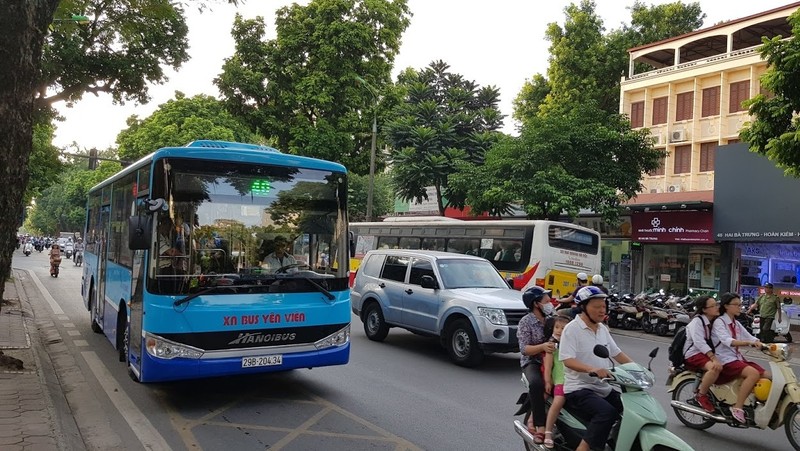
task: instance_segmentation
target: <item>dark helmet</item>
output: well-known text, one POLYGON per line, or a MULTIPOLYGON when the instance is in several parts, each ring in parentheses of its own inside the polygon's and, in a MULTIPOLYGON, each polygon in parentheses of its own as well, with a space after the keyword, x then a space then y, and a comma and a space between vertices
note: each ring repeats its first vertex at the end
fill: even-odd
POLYGON ((584 304, 591 299, 596 298, 600 298, 604 299, 608 297, 601 289, 595 286, 587 286, 582 288, 578 291, 576 295, 575 302, 580 306, 584 304))
POLYGON ((545 295, 550 295, 552 290, 546 290, 538 286, 534 286, 524 291, 522 298, 523 302, 528 310, 531 310, 533 305, 540 302, 545 295))

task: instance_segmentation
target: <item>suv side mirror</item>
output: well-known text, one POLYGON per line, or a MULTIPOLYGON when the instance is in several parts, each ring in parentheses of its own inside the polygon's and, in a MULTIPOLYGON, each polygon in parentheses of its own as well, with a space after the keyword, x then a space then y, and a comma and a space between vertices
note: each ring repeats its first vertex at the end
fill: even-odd
POLYGON ((423 275, 420 280, 420 284, 422 288, 431 289, 437 289, 438 285, 434 277, 429 275, 423 275))

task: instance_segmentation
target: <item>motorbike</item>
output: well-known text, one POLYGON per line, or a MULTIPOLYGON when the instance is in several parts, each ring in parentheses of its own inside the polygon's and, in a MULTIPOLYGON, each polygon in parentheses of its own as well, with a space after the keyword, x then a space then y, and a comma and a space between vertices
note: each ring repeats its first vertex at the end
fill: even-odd
POLYGON ((83 251, 81 250, 77 250, 76 252, 75 250, 74 264, 79 267, 82 265, 83 259, 83 251))
POLYGON ((59 273, 59 269, 61 261, 61 257, 58 257, 51 260, 50 269, 50 273, 51 277, 57 278, 59 273))
POLYGON ((67 244, 64 249, 65 255, 67 259, 71 259, 73 254, 73 248, 71 245, 67 244))
POLYGON ((25 244, 23 247, 23 252, 26 257, 31 255, 29 254, 31 254, 33 250, 33 246, 29 243, 25 243, 25 244))
POLYGON ((738 423, 730 412, 730 407, 734 405, 741 382, 740 378, 723 385, 712 385, 709 391, 709 396, 715 408, 715 412, 706 412, 695 400, 695 393, 702 377, 702 373, 680 368, 671 368, 671 387, 668 391, 672 393, 671 406, 679 420, 690 429, 705 430, 718 423, 738 428, 776 429, 784 425, 787 438, 794 449, 800 451, 800 407, 800 387, 797 382, 797 378, 788 362, 791 352, 790 345, 783 343, 773 343, 761 346, 761 351, 768 356, 772 380, 766 395, 755 389, 749 396, 744 405, 747 421, 743 424, 738 423))
MULTIPOLYGON (((614 366, 609 370, 612 375, 607 381, 621 390, 621 398, 625 413, 613 428, 607 444, 615 451, 638 449, 645 451, 654 450, 692 450, 691 446, 666 429, 667 420, 665 411, 646 389, 652 387, 656 378, 649 367, 659 351, 657 347, 649 353, 650 360, 646 368, 634 362, 614 366)), ((588 420, 565 408, 560 411, 553 434, 554 450, 575 450, 585 432, 588 420)), ((525 414, 524 420, 514 420, 514 429, 523 440, 526 450, 546 451, 545 445, 535 444, 533 435, 528 431, 526 424, 531 413, 527 390, 528 382, 523 373, 522 380, 525 390, 516 403, 521 405, 515 415, 525 414)), ((609 353, 606 347, 598 345, 593 349, 596 356, 609 359, 609 353)), ((553 398, 548 398, 547 402, 548 408, 553 398)))
MULTIPOLYGON (((783 338, 787 343, 791 343, 793 340, 790 330, 790 324, 788 320, 778 324, 774 324, 775 328, 775 338, 783 338)), ((760 314, 756 313, 752 318, 750 325, 751 334, 758 337, 761 332, 761 319, 760 314)), ((783 318, 789 318, 788 312, 784 309, 782 309, 783 318)))

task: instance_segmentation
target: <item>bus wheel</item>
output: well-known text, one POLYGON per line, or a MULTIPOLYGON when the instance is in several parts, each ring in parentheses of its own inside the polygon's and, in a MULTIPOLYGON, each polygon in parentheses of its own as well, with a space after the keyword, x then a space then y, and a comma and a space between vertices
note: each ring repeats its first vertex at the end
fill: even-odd
POLYGON ((90 306, 89 304, 90 316, 91 330, 96 333, 102 333, 102 329, 99 324, 96 311, 95 291, 93 287, 90 293, 90 306))
POLYGON ((468 367, 476 366, 483 360, 484 354, 478 343, 477 337, 470 323, 467 319, 461 318, 454 321, 447 327, 445 335, 446 339, 446 348, 451 359, 458 365, 468 367))
POLYGON ((376 302, 371 302, 365 309, 363 322, 364 326, 364 330, 367 338, 373 341, 383 341, 389 333, 389 327, 385 320, 384 316, 381 310, 380 305, 376 302))

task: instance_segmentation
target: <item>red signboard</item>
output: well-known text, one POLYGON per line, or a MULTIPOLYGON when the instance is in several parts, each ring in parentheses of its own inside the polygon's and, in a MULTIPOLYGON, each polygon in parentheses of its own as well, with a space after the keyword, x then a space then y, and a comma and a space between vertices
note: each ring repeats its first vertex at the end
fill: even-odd
POLYGON ((632 230, 632 241, 644 243, 676 243, 680 244, 701 243, 713 243, 714 239, 712 231, 713 219, 712 212, 698 211, 664 211, 660 212, 650 212, 634 213, 631 218, 632 230))

